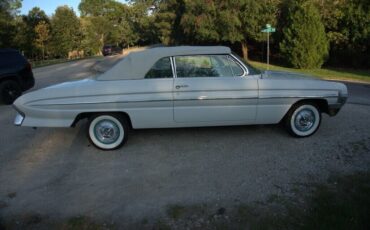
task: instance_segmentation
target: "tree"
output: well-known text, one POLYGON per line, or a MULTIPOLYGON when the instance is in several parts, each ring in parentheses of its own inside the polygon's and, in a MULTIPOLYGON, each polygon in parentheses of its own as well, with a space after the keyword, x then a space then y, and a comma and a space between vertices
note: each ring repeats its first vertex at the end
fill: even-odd
POLYGON ((45 57, 45 48, 46 44, 50 37, 50 33, 49 26, 45 21, 41 21, 36 25, 35 30, 36 37, 35 42, 36 46, 40 48, 42 51, 42 58, 44 61, 45 57))
POLYGON ((101 45, 99 40, 99 36, 94 29, 90 19, 86 17, 80 19, 81 23, 82 36, 83 38, 81 42, 81 47, 85 52, 86 55, 94 55, 98 54, 101 50, 101 45))
POLYGON ((1 0, 0 3, 0 47, 7 47, 16 45, 13 38, 14 38, 15 34, 16 24, 15 20, 18 12, 18 10, 21 6, 21 0, 1 0))
POLYGON ((310 0, 301 0, 299 1, 290 1, 289 4, 287 23, 287 27, 283 29, 283 38, 280 44, 280 50, 287 62, 295 68, 320 68, 328 54, 328 50, 329 48, 324 26, 321 20, 319 12, 310 0))
POLYGON ((181 18, 181 25, 185 35, 189 38, 189 41, 201 43, 215 43, 224 42, 233 44, 240 43, 242 48, 244 58, 248 59, 248 52, 247 43, 250 41, 260 42, 266 39, 261 32, 262 27, 267 23, 276 24, 276 15, 278 11, 278 4, 281 0, 266 0, 262 1, 248 0, 211 0, 207 1, 195 0, 193 1, 184 1, 184 12, 181 18))
POLYGON ((36 38, 36 36, 35 27, 42 21, 49 25, 50 24, 49 19, 45 13, 44 11, 37 7, 33 7, 28 13, 28 14, 23 16, 22 19, 24 23, 26 26, 25 30, 19 32, 24 34, 17 36, 25 38, 24 47, 21 47, 25 52, 27 56, 32 56, 33 58, 41 56, 40 55, 40 50, 36 47, 34 46, 36 38))
POLYGON ((164 1, 159 1, 155 7, 154 13, 155 17, 155 22, 154 24, 157 31, 157 34, 159 41, 166 45, 180 43, 185 39, 185 35, 180 24, 183 15, 185 10, 185 4, 183 0, 162 0, 164 1))
POLYGON ((344 14, 343 18, 340 21, 340 33, 345 35, 347 42, 343 48, 346 52, 343 52, 343 59, 342 63, 350 63, 351 66, 364 67, 370 67, 370 5, 368 0, 348 0, 348 4, 346 6, 343 10, 344 14), (348 62, 348 56, 352 59, 348 62))
POLYGON ((193 1, 185 1, 185 10, 183 15, 181 19, 181 25, 185 34, 194 42, 207 43, 214 43, 220 41, 220 36, 216 21, 217 17, 217 5, 215 1, 211 0, 206 2, 202 0, 195 0, 193 1))
POLYGON ((82 34, 80 21, 73 10, 67 6, 61 6, 56 9, 54 14, 51 19, 51 25, 53 30, 52 33, 52 50, 55 56, 62 57, 67 57, 68 52, 80 48, 80 41, 82 38, 82 34))
POLYGON ((79 9, 81 12, 82 19, 83 17, 85 21, 84 25, 90 25, 90 28, 85 28, 86 36, 89 36, 88 40, 94 41, 90 39, 93 39, 99 43, 94 44, 94 46, 98 45, 100 50, 106 42, 108 38, 117 25, 117 21, 121 20, 117 16, 117 10, 119 10, 121 3, 117 2, 113 0, 82 0, 79 5, 79 9))
POLYGON ((131 28, 131 29, 136 35, 138 45, 145 45, 152 44, 158 41, 157 36, 157 32, 153 25, 155 22, 155 17, 150 12, 153 6, 153 1, 148 1, 143 0, 139 1, 135 1, 128 9, 127 13, 128 12, 127 16, 125 20, 131 28))
POLYGON ((266 0, 262 1, 248 0, 240 0, 241 7, 239 11, 239 16, 242 27, 241 28, 241 32, 244 38, 240 41, 242 46, 243 56, 246 60, 248 57, 248 42, 260 42, 266 40, 266 34, 260 32, 266 23, 275 26, 277 22, 277 16, 279 9, 280 0, 266 0))
POLYGON ((330 58, 328 62, 331 64, 338 65, 356 66, 360 67, 361 66, 366 67, 370 65, 370 57, 369 53, 370 41, 370 6, 368 0, 315 0, 316 5, 319 7, 322 18, 328 38, 330 42, 330 58))

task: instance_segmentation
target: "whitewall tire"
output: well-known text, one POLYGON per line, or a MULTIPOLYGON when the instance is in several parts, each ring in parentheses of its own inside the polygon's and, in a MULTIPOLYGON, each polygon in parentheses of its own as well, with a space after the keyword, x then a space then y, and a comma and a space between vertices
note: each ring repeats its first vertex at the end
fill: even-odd
POLYGON ((87 131, 89 139, 93 145, 101 149, 106 150, 111 150, 116 149, 122 146, 126 142, 129 128, 127 120, 122 116, 118 114, 97 114, 89 118, 88 127, 87 131))
POLYGON ((317 106, 313 103, 308 103, 310 102, 304 103, 305 102, 294 105, 289 111, 285 120, 285 125, 290 134, 297 137, 307 137, 313 135, 318 129, 321 123, 321 113, 317 106))

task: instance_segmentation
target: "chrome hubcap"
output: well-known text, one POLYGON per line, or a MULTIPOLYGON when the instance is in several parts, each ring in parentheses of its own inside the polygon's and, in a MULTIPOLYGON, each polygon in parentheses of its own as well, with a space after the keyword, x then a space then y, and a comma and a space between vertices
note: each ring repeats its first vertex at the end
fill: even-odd
POLYGON ((304 109, 300 111, 296 115, 294 123, 296 128, 300 131, 302 131, 302 132, 310 130, 314 125, 316 118, 315 120, 315 116, 314 112, 308 109, 304 109))
POLYGON ((95 137, 102 143, 107 144, 111 144, 115 142, 119 138, 120 132, 119 128, 113 121, 107 120, 102 120, 97 123, 94 128, 95 137))

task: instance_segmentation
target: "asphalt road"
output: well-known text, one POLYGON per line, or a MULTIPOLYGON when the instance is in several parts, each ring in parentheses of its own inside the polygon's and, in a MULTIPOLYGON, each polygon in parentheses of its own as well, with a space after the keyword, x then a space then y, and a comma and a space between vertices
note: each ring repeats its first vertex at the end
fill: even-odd
MULTIPOLYGON (((11 106, 0 105, 0 217, 7 219, 28 214, 35 214, 50 218, 64 218, 83 215, 100 220, 108 220, 117 223, 163 215, 167 206, 173 204, 189 205, 196 204, 206 204, 216 207, 228 207, 238 204, 264 201, 272 195, 297 195, 293 186, 325 181, 331 174, 339 175, 370 169, 370 85, 347 83, 350 95, 349 101, 337 116, 330 118, 324 114, 321 128, 314 136, 302 139, 291 138, 280 125, 169 129, 134 130, 125 146, 117 151, 103 152, 90 145, 86 137, 84 123, 79 124, 76 128, 40 128, 36 130, 30 128, 13 126, 14 111, 11 106)), ((37 84, 35 89, 59 82, 84 78, 95 73, 94 68, 107 69, 120 58, 116 56, 102 59, 90 59, 34 69, 37 84)))

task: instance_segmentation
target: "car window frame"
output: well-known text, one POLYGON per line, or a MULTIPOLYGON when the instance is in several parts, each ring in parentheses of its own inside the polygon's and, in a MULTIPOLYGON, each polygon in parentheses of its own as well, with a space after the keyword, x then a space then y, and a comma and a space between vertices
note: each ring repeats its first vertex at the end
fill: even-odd
MULTIPOLYGON (((218 54, 203 54, 185 55, 181 55, 171 56, 171 64, 173 64, 173 74, 174 78, 178 78, 177 74, 176 61, 176 57, 203 56, 214 56, 218 55, 227 56, 230 60, 228 61, 233 61, 243 70, 243 74, 239 76, 225 77, 227 76, 215 77, 216 78, 236 78, 245 77, 249 76, 249 71, 247 67, 241 62, 232 54, 229 53, 225 54, 222 53, 218 54)), ((183 79, 190 78, 208 78, 215 79, 212 77, 183 77, 183 79)))
POLYGON ((174 79, 175 77, 174 67, 173 60, 172 56, 164 56, 166 57, 162 57, 157 60, 156 61, 156 62, 154 62, 153 66, 150 67, 146 74, 145 74, 143 79, 146 80, 155 80, 170 79, 174 79), (170 63, 172 74, 172 76, 171 77, 161 78, 147 78, 145 77, 157 62, 163 59, 165 58, 169 58, 170 59, 170 63))

